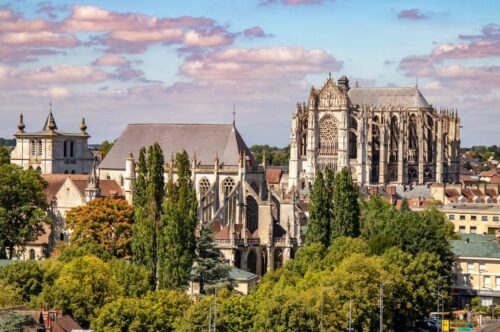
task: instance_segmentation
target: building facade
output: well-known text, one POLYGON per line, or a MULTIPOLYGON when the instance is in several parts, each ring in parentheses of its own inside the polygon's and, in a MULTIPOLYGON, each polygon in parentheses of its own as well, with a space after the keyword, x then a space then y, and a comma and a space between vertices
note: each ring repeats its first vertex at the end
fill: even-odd
POLYGON ((438 111, 426 101, 417 87, 405 88, 374 88, 350 87, 348 77, 342 76, 336 83, 330 75, 321 88, 311 88, 308 103, 298 103, 292 117, 292 123, 290 145, 289 188, 307 189, 314 180, 316 172, 328 167, 336 171, 346 166, 350 170, 355 181, 360 185, 377 184, 416 184, 458 182, 459 175, 460 121, 455 111, 444 110, 438 111))
POLYGON ((165 166, 165 179, 171 178, 176 179, 176 171, 172 157, 179 152, 186 151, 191 158, 191 166, 192 180, 195 186, 199 204, 198 217, 200 224, 210 224, 214 232, 215 243, 231 266, 260 275, 281 265, 294 256, 295 250, 302 244, 297 207, 297 196, 286 190, 286 185, 270 184, 266 181, 267 164, 256 165, 252 155, 238 131, 234 125, 214 124, 132 124, 127 127, 99 166, 100 179, 113 179, 122 184, 127 200, 133 203, 133 191, 136 174, 135 158, 142 147, 148 147, 158 141, 167 160, 165 166))
POLYGON ((26 169, 30 168, 35 169, 44 174, 89 174, 92 168, 92 164, 94 159, 88 147, 88 139, 91 137, 86 133, 87 127, 85 123, 85 119, 82 119, 79 133, 69 133, 61 131, 58 128, 52 112, 50 112, 42 130, 34 132, 26 132, 23 115, 20 115, 17 133, 14 135, 16 139, 16 146, 11 153, 11 162, 26 169))

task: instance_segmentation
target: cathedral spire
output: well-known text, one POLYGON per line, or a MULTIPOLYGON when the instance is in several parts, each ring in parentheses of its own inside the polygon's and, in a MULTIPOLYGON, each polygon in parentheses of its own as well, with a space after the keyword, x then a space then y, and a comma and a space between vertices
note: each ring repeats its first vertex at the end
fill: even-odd
POLYGON ((23 119, 23 115, 24 114, 20 113, 19 118, 19 122, 17 128, 18 128, 18 132, 20 133, 24 133, 25 125, 23 119))

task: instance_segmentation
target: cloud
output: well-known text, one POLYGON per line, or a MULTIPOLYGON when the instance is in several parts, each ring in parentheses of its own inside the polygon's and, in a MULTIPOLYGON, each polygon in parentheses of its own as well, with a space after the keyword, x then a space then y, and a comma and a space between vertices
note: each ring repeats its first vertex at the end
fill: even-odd
POLYGON ((253 49, 243 48, 230 48, 214 52, 187 60, 181 67, 180 72, 189 77, 198 79, 224 81, 239 81, 243 82, 248 79, 262 82, 265 80, 280 80, 286 78, 302 78, 305 74, 321 73, 340 69, 343 64, 332 56, 320 49, 312 49, 308 50, 301 47, 270 47, 268 48, 257 48, 253 49))
POLYGON ((93 62, 92 65, 99 66, 116 66, 128 64, 129 62, 127 59, 122 56, 114 54, 104 54, 93 62))
POLYGON ((421 10, 415 9, 406 9, 408 10, 403 10, 399 12, 397 16, 399 19, 418 20, 424 20, 429 19, 431 15, 429 14, 424 14, 419 11, 421 10))
POLYGON ((105 72, 89 66, 65 65, 57 65, 55 66, 51 66, 30 70, 19 70, 15 74, 19 80, 41 84, 46 84, 63 83, 67 84, 90 83, 102 82, 110 76, 105 72))
POLYGON ((266 34, 264 30, 259 26, 253 26, 253 27, 245 29, 243 32, 243 35, 248 38, 250 39, 259 38, 264 38, 274 36, 271 34, 266 34))
POLYGON ((69 7, 68 5, 56 5, 52 3, 47 1, 42 1, 44 2, 39 2, 37 5, 36 13, 41 14, 45 14, 49 19, 54 21, 58 19, 58 12, 62 11, 66 11, 70 8, 69 7))
POLYGON ((40 46, 45 47, 49 47, 64 48, 75 47, 79 45, 79 41, 75 36, 69 35, 62 35, 51 32, 45 31, 41 31, 39 32, 9 32, 0 34, 0 43, 9 45, 24 46, 36 47, 40 46))

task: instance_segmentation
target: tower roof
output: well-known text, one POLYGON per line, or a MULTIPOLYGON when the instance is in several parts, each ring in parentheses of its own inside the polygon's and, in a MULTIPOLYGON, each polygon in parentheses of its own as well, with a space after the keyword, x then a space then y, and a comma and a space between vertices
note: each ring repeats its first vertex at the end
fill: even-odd
POLYGON ((54 117, 52 113, 52 111, 50 111, 48 116, 45 122, 43 129, 43 131, 49 131, 47 130, 53 131, 58 129, 54 117))

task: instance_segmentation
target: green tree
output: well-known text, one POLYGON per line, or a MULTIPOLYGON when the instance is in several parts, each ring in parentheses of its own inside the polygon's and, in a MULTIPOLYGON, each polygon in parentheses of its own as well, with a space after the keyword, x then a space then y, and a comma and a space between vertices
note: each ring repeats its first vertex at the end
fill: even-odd
POLYGON ((3 146, 0 146, 0 165, 6 164, 10 164, 10 152, 8 148, 3 146))
POLYGON ((21 297, 24 302, 28 302, 32 296, 37 295, 42 291, 43 271, 38 262, 32 261, 22 261, 18 262, 15 262, 0 268, 0 279, 20 290, 21 297))
POLYGON ((113 146, 115 142, 111 143, 110 142, 106 140, 101 143, 99 148, 99 152, 101 152, 103 158, 106 156, 113 146))
POLYGON ((36 321, 28 314, 24 314, 19 312, 11 311, 7 311, 0 314, 0 332, 22 331, 26 328, 31 327, 36 327, 36 321))
POLYGON ((331 205, 328 199, 329 197, 322 172, 318 172, 315 179, 309 199, 309 217, 306 235, 306 244, 309 245, 317 242, 323 244, 326 248, 330 242, 330 220, 331 212, 328 210, 331 205))
POLYGON ((92 326, 97 332, 101 331, 105 332, 146 331, 164 331, 168 332, 173 331, 176 323, 184 313, 193 303, 185 293, 159 290, 161 291, 152 292, 142 298, 120 298, 107 304, 102 308, 98 317, 92 322, 92 326))
POLYGON ((148 148, 147 159, 145 156, 145 149, 141 149, 138 165, 138 183, 135 192, 137 196, 134 201, 135 205, 135 224, 133 230, 132 250, 134 254, 134 259, 136 263, 143 265, 151 270, 151 286, 154 290, 157 286, 158 270, 158 247, 159 225, 162 212, 162 202, 165 194, 164 185, 164 159, 162 150, 157 142, 148 148))
POLYGON ((150 283, 149 285, 151 271, 140 265, 130 263, 121 259, 113 259, 108 262, 111 272, 119 284, 123 286, 125 296, 134 297, 140 297, 146 294, 150 288, 150 283))
POLYGON ((159 255, 160 261, 159 273, 160 277, 160 287, 168 289, 186 287, 189 277, 195 253, 196 244, 195 233, 197 221, 197 203, 195 190, 192 184, 189 159, 188 154, 184 151, 176 155, 176 159, 177 181, 175 183, 171 174, 167 186, 167 191, 163 208, 164 214, 161 220, 159 247, 160 251, 159 255))
POLYGON ((123 199, 105 198, 94 200, 83 206, 75 207, 69 210, 66 216, 66 227, 72 231, 71 236, 71 242, 80 245, 89 241, 89 240, 100 245, 113 256, 118 257, 125 257, 131 255, 131 248, 132 230, 134 209, 123 199))
POLYGON ((43 191, 48 184, 41 177, 39 173, 33 170, 24 170, 19 166, 11 164, 4 164, 0 166, 0 258, 12 258, 14 254, 14 248, 17 246, 22 246, 29 242, 34 240, 43 233, 42 223, 49 221, 45 210, 47 206, 45 195, 43 191))
POLYGON ((56 248, 53 252, 51 256, 57 258, 57 260, 62 262, 67 263, 76 258, 87 256, 94 256, 99 258, 104 261, 107 261, 111 259, 111 254, 100 245, 92 241, 85 241, 84 243, 78 244, 73 243, 67 244, 62 242, 58 243, 56 248))
POLYGON ((359 219, 360 211, 358 199, 359 195, 358 189, 354 183, 351 175, 347 168, 344 168, 335 175, 333 198, 334 202, 333 207, 333 216, 331 220, 331 240, 332 240, 340 236, 347 236, 356 237, 360 235, 360 223, 359 219))
POLYGON ((214 247, 213 233, 209 225, 203 225, 200 232, 200 237, 197 242, 196 255, 191 276, 191 281, 200 283, 201 293, 209 293, 216 289, 213 287, 226 286, 230 286, 229 273, 231 268, 227 263, 223 262, 220 251, 214 247))
POLYGON ((119 284, 111 271, 109 266, 103 261, 96 257, 90 256, 84 256, 73 260, 65 265, 61 271, 60 276, 55 280, 54 285, 44 288, 38 301, 52 307, 58 308, 69 314, 84 327, 88 327, 90 323, 98 314, 101 307, 110 302, 116 299, 124 293, 123 287, 119 284))
POLYGON ((21 290, 8 282, 8 281, 4 279, 0 279, 0 290, 1 288, 0 297, 0 308, 11 307, 11 306, 20 305, 24 302, 22 298, 21 290))

